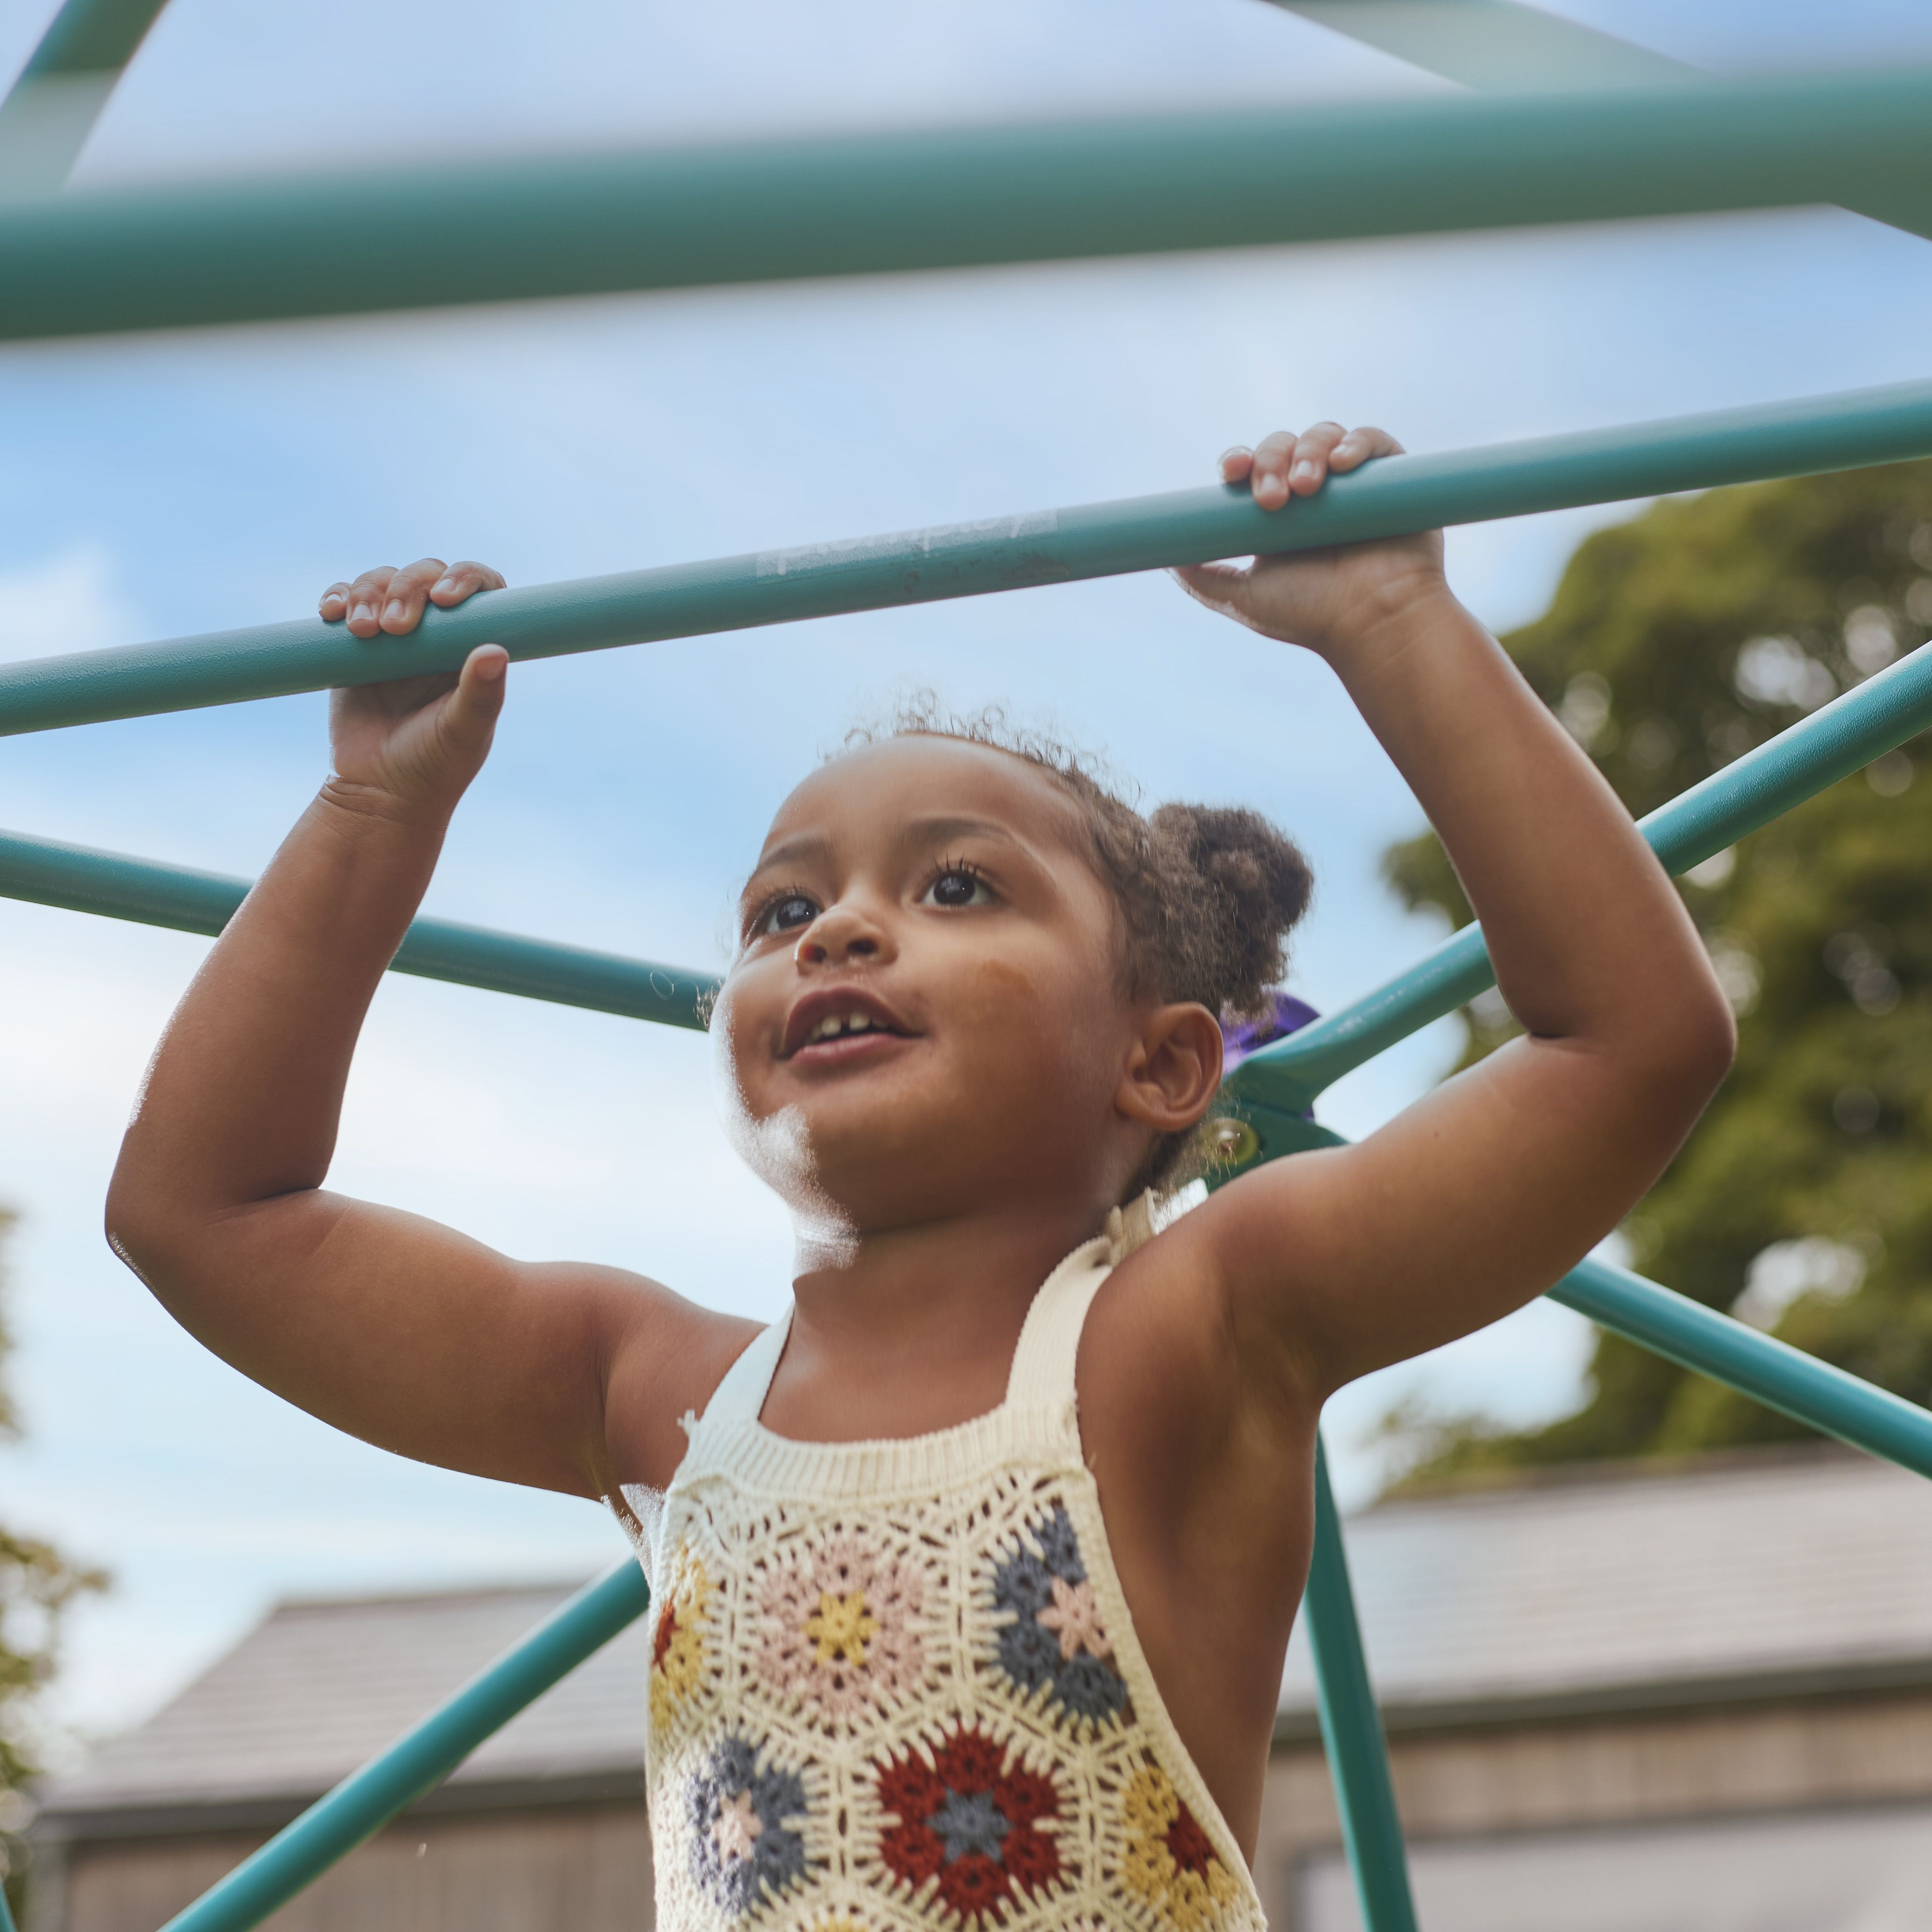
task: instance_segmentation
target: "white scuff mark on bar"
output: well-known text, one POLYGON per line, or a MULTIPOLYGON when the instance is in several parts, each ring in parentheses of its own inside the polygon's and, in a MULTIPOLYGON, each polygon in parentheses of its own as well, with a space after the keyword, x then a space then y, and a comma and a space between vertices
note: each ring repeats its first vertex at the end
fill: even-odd
POLYGON ((1014 542, 1052 535, 1059 529, 1059 512, 1046 511, 758 553, 754 560, 755 575, 760 579, 788 575, 794 570, 817 570, 889 560, 911 553, 926 556, 993 542, 1014 542))

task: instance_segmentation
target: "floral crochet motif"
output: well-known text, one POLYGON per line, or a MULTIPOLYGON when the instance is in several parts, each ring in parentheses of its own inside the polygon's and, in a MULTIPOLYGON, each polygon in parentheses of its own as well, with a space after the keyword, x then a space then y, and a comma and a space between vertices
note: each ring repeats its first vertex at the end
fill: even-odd
POLYGON ((908 1888, 917 1888, 936 1879, 938 1897, 952 1914, 968 1922, 981 1916, 1003 1920, 1016 1886, 1038 1894, 1062 1876, 1059 1848, 1051 1828, 1060 1821, 1060 1798, 1052 1780, 1028 1770, 975 1726, 955 1727, 928 1762, 917 1754, 897 1758, 880 1769, 877 1784, 881 1806, 898 1820, 881 1835, 880 1852, 886 1869, 908 1888))
POLYGON ((650 1685, 651 1718, 653 1729, 661 1734, 668 1730, 676 1712, 701 1682, 706 1667, 703 1625, 707 1599, 716 1593, 703 1564, 680 1549, 664 1566, 669 1580, 654 1633, 650 1685))
POLYGON ((897 1701, 915 1692, 924 1675, 925 1649, 922 1627, 926 1592, 918 1569, 884 1552, 866 1535, 842 1532, 770 1567, 760 1592, 756 1672, 767 1687, 782 1696, 798 1699, 826 1720, 850 1721, 863 1711, 897 1701))
POLYGON ((658 1932, 1266 1932, 1260 1903, 1239 1847, 1196 1775, 1164 1707, 1118 1586, 1097 1487, 1080 1443, 1073 1370, 1081 1322, 1107 1268, 1103 1242, 1078 1250, 1042 1288, 1025 1322, 1006 1402, 963 1424, 912 1439, 818 1443, 787 1440, 758 1419, 787 1340, 783 1323, 755 1339, 688 1426, 689 1444, 644 1548, 655 1552, 646 1768, 658 1932))
POLYGON ((1120 1717, 1128 1702, 1127 1688, 1114 1660, 1072 1521, 1064 1504, 1056 1502, 1048 1513, 1030 1522, 1018 1546, 994 1565, 994 1599, 998 1609, 1011 1616, 997 1640, 1000 1666, 1016 1687, 1029 1694, 1044 1690, 1052 1701, 1078 1718, 1104 1723, 1120 1717))
POLYGON ((1158 1909, 1180 1932, 1204 1932, 1220 1921, 1222 1911, 1240 1895, 1233 1876, 1216 1855, 1210 1841, 1161 1768, 1149 1764, 1136 1772, 1128 1786, 1123 1806, 1129 1844, 1122 1876, 1130 1891, 1158 1909))
POLYGON ((746 1738, 731 1734, 720 1742, 690 1790, 693 1861, 697 1877, 716 1904, 734 1916, 741 1916, 805 1878, 807 1864, 803 1838, 797 1828, 806 1805, 802 1780, 794 1772, 758 1768, 757 1753, 746 1738))

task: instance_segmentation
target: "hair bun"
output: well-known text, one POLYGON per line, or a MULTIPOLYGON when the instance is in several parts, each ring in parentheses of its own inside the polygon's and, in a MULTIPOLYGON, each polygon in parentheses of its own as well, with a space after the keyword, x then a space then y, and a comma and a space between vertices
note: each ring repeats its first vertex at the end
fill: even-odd
POLYGON ((1184 941, 1190 985, 1186 994, 1231 1016, 1253 1014, 1285 970, 1285 939, 1307 908, 1313 884, 1310 868, 1296 844, 1260 814, 1245 808, 1172 803, 1157 808, 1149 821, 1155 841, 1183 864, 1195 890, 1180 893, 1172 911, 1193 929, 1177 936, 1184 941))

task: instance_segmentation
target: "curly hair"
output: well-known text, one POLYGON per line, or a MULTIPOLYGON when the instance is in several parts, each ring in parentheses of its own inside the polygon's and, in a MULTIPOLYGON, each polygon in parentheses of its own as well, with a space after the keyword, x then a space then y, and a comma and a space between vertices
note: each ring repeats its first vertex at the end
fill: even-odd
MULTIPOLYGON (((846 736, 844 750, 904 736, 938 736, 986 747, 1021 759, 1048 776, 1078 808, 1094 871, 1114 896, 1124 928, 1123 987, 1129 998, 1198 1002, 1225 1022, 1256 1016, 1286 971, 1287 936, 1308 908, 1314 881, 1307 862, 1294 842, 1259 814, 1244 808, 1168 802, 1143 814, 1130 793, 1096 760, 1043 734, 1013 725, 998 706, 964 716, 948 713, 926 694, 904 702, 880 725, 856 727, 846 736)), ((1200 1129, 1159 1136, 1136 1186, 1172 1190, 1200 1172, 1211 1159, 1206 1136, 1200 1129)))

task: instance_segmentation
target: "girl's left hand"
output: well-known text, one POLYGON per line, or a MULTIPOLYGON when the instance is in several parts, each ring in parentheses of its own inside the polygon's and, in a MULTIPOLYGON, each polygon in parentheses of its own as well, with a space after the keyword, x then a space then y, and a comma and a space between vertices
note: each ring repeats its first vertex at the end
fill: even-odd
MULTIPOLYGON (((1286 555, 1258 556, 1248 566, 1214 563, 1175 570, 1174 575, 1198 601, 1265 635, 1305 646, 1328 658, 1344 652, 1418 602, 1447 594, 1439 531, 1286 555)), ((1264 510, 1293 515, 1292 498, 1315 495, 1331 472, 1344 474, 1378 457, 1402 453, 1400 445, 1384 430, 1322 422, 1302 433, 1276 432, 1254 448, 1234 447, 1221 458, 1220 473, 1226 483, 1248 482, 1255 502, 1264 510)))

